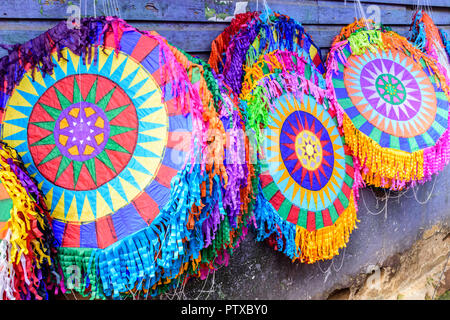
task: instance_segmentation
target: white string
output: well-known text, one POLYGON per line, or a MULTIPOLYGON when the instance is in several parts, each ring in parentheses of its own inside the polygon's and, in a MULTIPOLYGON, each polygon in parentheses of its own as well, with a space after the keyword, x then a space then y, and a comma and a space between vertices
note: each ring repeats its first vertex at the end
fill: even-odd
MULTIPOLYGON (((165 234, 162 242, 159 249, 158 253, 156 254, 153 262, 156 264, 157 257, 160 255, 162 248, 165 243, 168 234, 168 230, 165 230, 165 234)), ((128 290, 131 294, 133 296, 133 300, 136 300, 135 297, 136 296, 132 289, 135 287, 132 288, 127 285, 126 286, 128 290)), ((144 278, 142 278, 139 283, 138 287, 143 284, 144 278)), ((147 297, 148 295, 151 289, 152 288, 149 288, 147 293, 147 297)), ((138 291, 138 294, 140 294, 140 290, 136 290, 138 291)), ((134 287, 137 284, 133 284, 134 287)))
POLYGON ((322 261, 318 261, 318 263, 317 264, 320 270, 323 274, 325 274, 329 272, 333 263, 333 260, 331 260, 331 262, 327 269, 324 272, 321 266, 322 261))
POLYGON ((330 265, 327 267, 325 271, 322 269, 321 264, 322 261, 318 261, 317 265, 322 273, 322 274, 326 274, 330 272, 331 271, 331 267, 333 267, 333 270, 337 273, 339 273, 343 266, 346 254, 346 248, 345 246, 342 252, 342 253, 337 256, 334 257, 331 261, 330 265), (335 264, 336 260, 337 257, 338 257, 341 256, 342 258, 339 267, 336 268, 335 264))
POLYGON ((361 192, 361 198, 363 199, 363 203, 368 213, 374 216, 376 216, 380 214, 381 212, 385 211, 385 217, 387 217, 387 205, 389 197, 385 189, 381 189, 384 191, 385 195, 384 197, 379 200, 378 196, 377 198, 374 192, 370 187, 369 189, 375 197, 376 201, 377 201, 376 206, 378 208, 379 201, 385 200, 385 202, 384 206, 379 212, 375 212, 371 211, 368 207, 364 196, 364 192, 361 192))
POLYGON ((106 0, 108 8, 108 14, 109 16, 113 16, 113 10, 112 5, 110 0, 106 0))
MULTIPOLYGON (((360 0, 356 0, 356 2, 354 2, 355 12, 356 14, 356 8, 357 6, 359 13, 360 11, 360 17, 364 19, 363 20, 365 24, 367 29, 370 30, 372 29, 372 25, 368 23, 363 6, 362 5, 360 0)), ((358 18, 357 14, 356 17, 358 18)))
POLYGON ((426 0, 426 10, 431 18, 433 20, 434 20, 433 17, 434 19, 433 15, 432 4, 431 6, 430 0, 426 0))
POLYGON ((107 0, 102 0, 103 4, 104 11, 106 16, 111 16, 110 10, 109 7, 109 1, 107 0))
POLYGON ((116 6, 117 16, 120 18, 122 18, 122 15, 120 11, 120 8, 118 0, 114 0, 116 1, 116 6))
POLYGON ((344 249, 341 255, 339 256, 342 256, 341 263, 338 269, 336 269, 334 263, 334 258, 333 261, 333 265, 332 263, 334 271, 337 273, 341 270, 345 259, 346 249, 348 247, 344 247, 344 249))
POLYGON ((105 0, 102 0, 103 12, 104 15, 107 16, 107 14, 105 10, 105 0))
POLYGON ((437 178, 436 176, 433 181, 432 189, 431 190, 428 195, 427 199, 424 201, 422 201, 418 200, 417 195, 416 186, 413 186, 412 188, 414 195, 415 200, 420 204, 423 205, 427 203, 430 199, 434 191, 435 186, 437 178))
POLYGON ((267 14, 268 16, 270 12, 269 7, 267 3, 267 0, 263 0, 264 8, 264 9, 267 14))

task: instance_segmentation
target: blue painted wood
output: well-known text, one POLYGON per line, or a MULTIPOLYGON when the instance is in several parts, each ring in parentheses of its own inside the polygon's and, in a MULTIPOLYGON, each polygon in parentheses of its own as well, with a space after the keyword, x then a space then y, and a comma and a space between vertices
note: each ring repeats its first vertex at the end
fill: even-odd
MULTIPOLYGON (((207 60, 212 40, 226 27, 236 12, 250 10, 263 9, 263 1, 197 0, 117 0, 119 6, 115 8, 104 4, 111 3, 111 0, 78 0, 74 1, 62 0, 11 0, 0 3, 0 44, 22 43, 36 36, 55 25, 58 21, 67 19, 72 12, 67 9, 72 5, 81 5, 82 16, 106 15, 116 14, 138 28, 144 30, 155 30, 165 37, 172 43, 190 53, 194 53, 207 60)), ((356 4, 352 0, 344 1, 338 0, 318 1, 308 0, 304 1, 294 0, 267 0, 272 10, 286 13, 304 25, 324 54, 326 54, 333 38, 341 28, 354 20, 356 4)), ((361 2, 365 11, 372 5, 377 5, 381 13, 381 22, 392 27, 402 35, 407 36, 417 0, 366 0, 361 2)), ((436 24, 450 32, 450 0, 433 0, 432 16, 436 24)), ((7 51, 0 49, 0 57, 7 51)))
MULTIPOLYGON (((63 19, 69 16, 68 8, 70 4, 81 6, 81 14, 86 15, 109 15, 113 14, 118 15, 127 20, 164 21, 187 22, 201 22, 228 21, 238 9, 250 10, 263 9, 262 1, 198 0, 167 0, 163 1, 147 0, 121 0, 118 7, 104 6, 103 3, 110 3, 111 0, 104 1, 96 0, 96 7, 93 0, 80 0, 76 1, 58 0, 11 0, 0 3, 0 18, 31 19, 63 19)), ((287 12, 293 17, 305 24, 344 24, 353 21, 355 4, 351 1, 318 1, 308 0, 304 1, 274 0, 266 1, 272 9, 287 12)), ((398 0, 390 1, 376 0, 374 1, 364 1, 363 6, 366 10, 369 5, 375 4, 379 6, 383 14, 384 24, 407 24, 413 12, 415 0, 398 0)), ((433 0, 434 16, 436 24, 449 24, 448 9, 450 5, 450 0, 433 0)))

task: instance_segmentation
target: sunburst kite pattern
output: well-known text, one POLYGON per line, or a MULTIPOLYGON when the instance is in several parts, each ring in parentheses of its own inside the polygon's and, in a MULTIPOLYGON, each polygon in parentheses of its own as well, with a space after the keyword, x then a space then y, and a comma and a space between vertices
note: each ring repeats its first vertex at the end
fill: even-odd
POLYGON ((425 65, 423 59, 416 60, 395 48, 379 49, 372 51, 368 49, 360 55, 353 55, 350 44, 346 44, 342 50, 343 56, 337 55, 337 69, 332 76, 333 87, 338 102, 352 122, 355 128, 370 138, 383 148, 390 148, 410 153, 434 146, 448 127, 449 102, 441 87, 436 81, 433 71, 425 65))
MULTIPOLYGON (((336 123, 322 105, 318 104, 312 96, 306 95, 300 104, 294 96, 282 96, 276 103, 274 110, 271 114, 268 126, 265 131, 265 143, 264 147, 268 170, 262 174, 269 176, 276 188, 283 196, 290 203, 289 207, 295 206, 300 210, 304 210, 316 212, 329 208, 340 195, 347 175, 346 170, 347 162, 351 162, 351 158, 346 156, 343 146, 343 141, 338 131, 336 123)), ((266 194, 270 200, 274 194, 266 194)))
POLYGON ((3 140, 18 150, 30 172, 37 180, 46 197, 54 219, 75 222, 89 222, 117 211, 131 201, 153 181, 161 165, 168 136, 169 121, 165 105, 161 101, 161 91, 153 78, 146 69, 127 54, 98 46, 98 63, 85 64, 84 60, 67 49, 62 50, 63 59, 58 59, 56 52, 52 57, 55 65, 53 75, 43 75, 39 72, 25 74, 10 98, 6 107, 2 135, 3 140))

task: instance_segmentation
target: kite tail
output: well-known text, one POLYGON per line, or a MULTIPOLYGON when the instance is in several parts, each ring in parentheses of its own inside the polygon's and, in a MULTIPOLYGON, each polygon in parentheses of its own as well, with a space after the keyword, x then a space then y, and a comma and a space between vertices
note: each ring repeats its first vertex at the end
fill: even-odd
POLYGON ((422 11, 420 10, 415 13, 412 24, 410 28, 410 33, 408 39, 412 42, 414 46, 423 51, 426 47, 428 42, 427 35, 425 31, 425 27, 424 25, 422 11))
POLYGON ((258 19, 253 19, 248 28, 243 30, 236 35, 227 50, 226 55, 229 59, 227 58, 223 71, 224 81, 230 87, 234 93, 238 94, 241 92, 242 80, 244 71, 243 68, 248 50, 251 45, 257 36, 261 25, 258 19))
MULTIPOLYGON (((204 278, 212 271, 216 270, 218 266, 228 263, 229 257, 235 248, 246 234, 246 227, 250 214, 247 209, 251 190, 247 186, 250 163, 246 162, 247 156, 242 159, 242 155, 248 155, 248 148, 244 148, 248 140, 242 141, 244 134, 243 125, 238 108, 238 98, 232 99, 231 89, 224 84, 221 77, 216 76, 210 66, 199 59, 180 50, 190 62, 198 66, 190 69, 201 72, 200 85, 205 84, 207 89, 203 96, 211 97, 214 103, 213 118, 220 117, 221 122, 213 122, 215 129, 209 136, 209 140, 214 142, 208 148, 212 156, 207 166, 212 178, 209 182, 212 187, 210 197, 205 199, 203 210, 209 212, 209 216, 204 220, 201 229, 203 233, 204 245, 201 251, 201 258, 199 270, 187 270, 188 275, 204 278), (224 149, 224 155, 220 152, 224 149)), ((209 109, 212 105, 207 105, 209 109)))

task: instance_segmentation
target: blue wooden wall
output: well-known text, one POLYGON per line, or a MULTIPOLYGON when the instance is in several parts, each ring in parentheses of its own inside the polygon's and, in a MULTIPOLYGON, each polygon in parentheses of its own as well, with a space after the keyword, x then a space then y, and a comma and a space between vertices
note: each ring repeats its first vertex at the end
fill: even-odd
MULTIPOLYGON (((263 8, 263 0, 131 0, 2 0, 0 4, 0 44, 22 43, 38 35, 51 27, 61 20, 67 19, 71 13, 68 9, 72 4, 80 7, 82 16, 117 15, 139 29, 154 30, 164 36, 172 43, 188 52, 195 54, 204 59, 208 59, 211 41, 228 25, 234 13, 263 8)), ((356 4, 351 0, 323 1, 319 0, 268 0, 267 2, 272 9, 289 15, 303 24, 315 41, 323 50, 323 55, 327 53, 333 36, 339 32, 341 27, 354 21, 356 4)), ((437 25, 450 33, 450 0, 361 0, 362 6, 368 17, 377 9, 381 14, 381 23, 388 25, 401 34, 407 36, 415 6, 430 3, 431 15, 437 25), (379 7, 374 9, 374 5, 379 7)), ((7 51, 0 49, 0 57, 7 51)))

